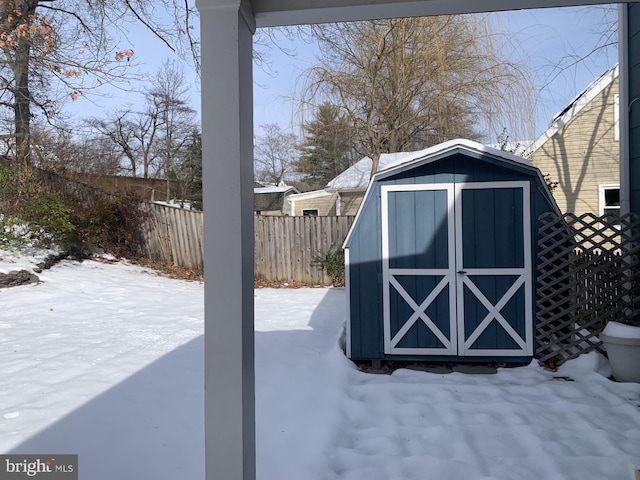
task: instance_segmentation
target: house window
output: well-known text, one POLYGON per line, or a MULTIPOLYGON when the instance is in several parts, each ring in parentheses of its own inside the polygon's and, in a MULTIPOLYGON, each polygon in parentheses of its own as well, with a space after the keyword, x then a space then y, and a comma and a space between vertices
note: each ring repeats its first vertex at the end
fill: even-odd
POLYGON ((318 209, 303 209, 302 212, 302 216, 318 216, 318 209))
POLYGON ((620 189, 619 185, 599 185, 599 194, 600 216, 607 216, 609 223, 615 223, 620 216, 620 189))

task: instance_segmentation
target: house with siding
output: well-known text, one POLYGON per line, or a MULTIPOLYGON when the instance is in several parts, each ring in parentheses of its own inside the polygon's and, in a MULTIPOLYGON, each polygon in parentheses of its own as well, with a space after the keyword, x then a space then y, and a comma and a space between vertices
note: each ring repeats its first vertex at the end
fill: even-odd
POLYGON ((553 194, 561 212, 581 215, 588 212, 598 215, 609 214, 619 216, 620 204, 619 136, 619 116, 618 85, 619 67, 615 66, 594 81, 584 90, 563 110, 554 117, 548 129, 526 149, 525 156, 548 177, 551 182, 558 182, 553 194))
POLYGON ((292 216, 335 216, 339 215, 337 210, 338 202, 336 193, 323 190, 317 190, 303 193, 293 194, 287 197, 287 201, 291 204, 289 208, 292 216))
MULTIPOLYGON (((325 215, 350 216, 356 215, 368 187, 371 176, 372 161, 369 157, 365 157, 331 180, 324 189, 288 197, 292 203, 292 215, 311 215, 316 214, 321 216, 325 215)), ((378 172, 394 167, 402 163, 418 158, 424 151, 420 150, 415 152, 403 152, 382 154, 379 161, 378 172)))
POLYGON ((266 186, 254 184, 254 214, 259 215, 273 215, 278 216, 287 215, 291 215, 290 205, 288 197, 299 192, 295 187, 283 184, 266 186))

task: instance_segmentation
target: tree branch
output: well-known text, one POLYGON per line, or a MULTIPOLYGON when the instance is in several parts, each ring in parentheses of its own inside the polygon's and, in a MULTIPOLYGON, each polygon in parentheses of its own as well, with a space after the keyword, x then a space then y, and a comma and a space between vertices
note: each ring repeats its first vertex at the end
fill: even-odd
MULTIPOLYGON (((41 7, 47 10, 53 11, 69 15, 75 18, 82 27, 84 31, 89 32, 93 32, 89 27, 79 15, 75 12, 74 12, 59 8, 45 5, 41 5, 41 7)), ((56 0, 44 0, 45 1, 52 2, 56 0)))
POLYGON ((155 28, 141 16, 138 13, 131 4, 129 0, 125 0, 125 4, 126 4, 129 10, 136 18, 139 21, 147 28, 173 52, 177 50, 161 35, 157 33, 156 28, 155 28))

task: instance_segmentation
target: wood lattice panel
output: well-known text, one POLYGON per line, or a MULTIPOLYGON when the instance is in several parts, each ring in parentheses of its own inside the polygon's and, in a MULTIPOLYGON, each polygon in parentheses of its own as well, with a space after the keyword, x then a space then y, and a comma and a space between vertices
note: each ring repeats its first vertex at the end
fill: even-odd
POLYGON ((602 351, 598 335, 609 320, 624 321, 640 318, 640 271, 638 267, 640 230, 640 217, 634 214, 625 215, 613 224, 607 223, 606 217, 598 217, 592 214, 559 216, 548 213, 540 217, 542 225, 539 231, 538 250, 536 357, 542 361, 553 360, 558 364, 592 350, 602 351))

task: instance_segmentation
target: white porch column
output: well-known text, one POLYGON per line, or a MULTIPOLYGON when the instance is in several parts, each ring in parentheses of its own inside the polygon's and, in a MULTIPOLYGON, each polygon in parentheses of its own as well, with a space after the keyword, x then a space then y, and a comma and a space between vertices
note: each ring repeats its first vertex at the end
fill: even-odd
POLYGON ((629 48, 627 4, 618 4, 618 43, 619 65, 619 98, 618 102, 619 108, 618 122, 619 136, 620 196, 620 214, 624 215, 631 211, 630 196, 630 166, 629 121, 631 108, 629 100, 629 48))
POLYGON ((255 26, 252 10, 248 0, 197 0, 201 21, 202 74, 202 119, 205 268, 205 456, 207 480, 255 480, 255 432, 253 300, 253 203, 252 116, 253 108, 252 85, 252 38, 255 26))

